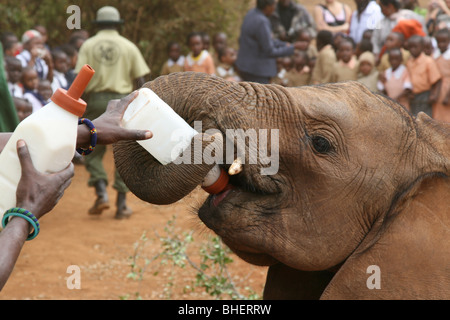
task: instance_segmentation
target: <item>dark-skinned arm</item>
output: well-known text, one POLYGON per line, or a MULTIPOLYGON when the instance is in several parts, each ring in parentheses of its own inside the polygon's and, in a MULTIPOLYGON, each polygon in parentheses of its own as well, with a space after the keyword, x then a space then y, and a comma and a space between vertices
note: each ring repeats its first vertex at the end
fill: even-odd
MULTIPOLYGON (((96 143, 104 145, 112 144, 124 140, 129 140, 133 141, 138 140, 145 140, 152 137, 151 131, 147 130, 132 130, 126 129, 121 126, 121 120, 128 106, 137 96, 139 92, 135 91, 133 93, 119 100, 112 100, 108 103, 107 110, 99 117, 92 121, 97 130, 98 139, 96 143)), ((77 147, 88 147, 90 142, 90 132, 88 127, 84 125, 80 125, 78 128, 77 147)))
MULTIPOLYGON (((37 219, 53 209, 69 185, 74 174, 74 170, 72 162, 66 169, 56 173, 46 174, 38 172, 33 166, 27 146, 23 140, 19 140, 17 144, 17 150, 22 169, 22 174, 18 185, 16 206, 28 210, 34 214, 37 219)), ((151 138, 152 132, 144 130, 127 130, 120 126, 121 120, 128 105, 137 95, 137 91, 120 100, 112 100, 108 105, 107 111, 93 122, 98 130, 98 144, 109 144, 124 140, 141 140, 151 138)), ((13 217, 0 234, 0 292, 10 275, 22 248, 30 232, 30 224, 25 219, 18 217, 13 217)), ((78 125, 77 147, 87 146, 90 140, 90 131, 85 125, 78 125)), ((4 148, 12 133, 0 133, 0 151, 4 148)))
MULTIPOLYGON (((112 100, 108 103, 107 110, 99 117, 92 121, 97 130, 98 144, 107 145, 123 140, 129 140, 133 141, 140 140, 145 140, 152 137, 152 132, 148 130, 134 130, 126 129, 121 126, 121 121, 127 107, 138 95, 137 90, 129 95, 119 100, 112 100)), ((78 125, 76 147, 88 147, 90 142, 90 131, 88 127, 84 125, 78 125)), ((12 134, 13 133, 0 133, 0 152, 2 151, 12 134)))
MULTIPOLYGON (((37 171, 33 166, 27 146, 23 140, 19 140, 17 144, 17 150, 22 170, 22 174, 18 186, 16 194, 17 197, 16 206, 30 210, 38 220, 56 205, 66 189, 70 184, 75 171, 72 163, 60 172, 48 174, 43 174, 37 171)), ((30 232, 30 225, 27 220, 19 217, 13 217, 0 234, 0 291, 9 277, 13 269, 22 248, 30 232)))

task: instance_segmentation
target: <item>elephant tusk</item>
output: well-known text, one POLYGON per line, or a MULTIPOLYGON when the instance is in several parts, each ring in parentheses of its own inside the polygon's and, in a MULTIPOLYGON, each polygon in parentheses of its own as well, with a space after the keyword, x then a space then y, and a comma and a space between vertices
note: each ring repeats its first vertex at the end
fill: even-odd
POLYGON ((229 168, 228 173, 230 175, 235 175, 241 173, 243 169, 242 162, 240 158, 236 158, 238 159, 235 159, 229 168))

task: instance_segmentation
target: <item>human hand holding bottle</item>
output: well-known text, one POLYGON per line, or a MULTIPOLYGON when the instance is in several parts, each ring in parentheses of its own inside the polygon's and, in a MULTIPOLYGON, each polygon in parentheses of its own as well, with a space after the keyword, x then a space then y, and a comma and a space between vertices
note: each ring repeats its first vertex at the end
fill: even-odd
MULTIPOLYGON (((138 95, 138 91, 135 91, 120 100, 112 100, 108 103, 107 110, 99 117, 92 121, 96 128, 98 137, 97 143, 104 145, 112 144, 122 140, 128 140, 133 141, 150 139, 152 136, 152 132, 148 130, 136 130, 126 129, 121 126, 122 118, 128 106, 138 95)), ((79 126, 78 131, 77 146, 84 146, 89 145, 90 134, 89 129, 85 126, 79 126)))
MULTIPOLYGON (((30 211, 38 219, 53 209, 69 185, 74 174, 74 165, 71 163, 64 169, 58 172, 47 174, 38 172, 34 167, 26 143, 22 140, 17 141, 17 150, 21 166, 22 172, 21 178, 18 185, 16 195, 16 206, 30 211)), ((0 233, 0 246, 2 249, 0 252, 0 291, 9 277, 13 269, 21 250, 31 231, 30 223, 26 220, 20 217, 13 217, 0 233)))

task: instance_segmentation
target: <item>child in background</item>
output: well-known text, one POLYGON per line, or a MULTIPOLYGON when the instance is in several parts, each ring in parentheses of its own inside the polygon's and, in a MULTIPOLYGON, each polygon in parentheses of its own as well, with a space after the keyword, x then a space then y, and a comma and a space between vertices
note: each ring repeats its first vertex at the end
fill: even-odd
POLYGON ((318 52, 316 47, 310 45, 312 40, 312 38, 310 33, 307 29, 303 29, 298 32, 297 41, 301 43, 304 46, 299 48, 299 50, 304 51, 305 51, 308 57, 308 59, 313 59, 317 58, 318 52))
POLYGON ((309 60, 308 55, 306 51, 295 51, 293 58, 293 68, 287 72, 286 76, 287 82, 286 87, 297 87, 305 85, 309 85, 311 80, 311 74, 309 64, 309 60))
POLYGON ((210 43, 211 43, 209 34, 206 32, 201 32, 201 34, 203 45, 203 50, 205 50, 209 52, 210 48, 210 43))
POLYGON ((8 88, 10 93, 12 97, 16 97, 23 98, 23 87, 20 81, 22 76, 22 65, 20 60, 16 58, 8 56, 5 56, 6 70, 8 78, 8 88))
POLYGON ((219 32, 215 34, 214 35, 212 39, 212 44, 214 51, 213 57, 213 61, 215 66, 219 65, 220 62, 218 58, 218 52, 223 49, 227 47, 227 40, 228 38, 225 32, 219 32))
POLYGON ((78 57, 78 52, 74 46, 70 44, 64 44, 59 47, 62 51, 64 51, 68 57, 68 70, 65 75, 66 78, 68 82, 68 87, 70 87, 76 76, 76 75, 74 71, 77 61, 78 57))
POLYGON ((425 37, 424 38, 424 53, 428 56, 433 56, 434 52, 433 42, 431 37, 427 36, 425 37))
POLYGON ((183 72, 184 70, 185 57, 181 54, 181 47, 179 43, 173 41, 168 43, 167 50, 169 58, 164 64, 160 73, 161 75, 165 75, 176 72, 183 72))
MULTIPOLYGON (((344 33, 340 32, 336 32, 338 33, 333 34, 333 47, 337 55, 339 49, 339 45, 341 41, 347 38, 347 37, 344 33)), ((339 61, 339 56, 338 59, 339 61)))
POLYGON ((374 54, 371 52, 364 52, 359 59, 359 72, 357 81, 363 84, 370 90, 373 92, 377 92, 377 86, 379 74, 375 67, 375 63, 376 59, 374 54))
POLYGON ((331 82, 338 82, 358 79, 359 63, 354 54, 355 52, 355 45, 354 41, 350 38, 344 38, 339 42, 339 46, 337 54, 339 58, 338 62, 335 63, 333 69, 333 74, 331 78, 331 82))
POLYGON ((24 120, 27 117, 31 114, 32 114, 33 108, 31 103, 27 100, 23 98, 15 97, 13 97, 14 104, 16 109, 19 120, 20 121, 24 120))
POLYGON ((24 89, 24 98, 28 100, 32 105, 33 113, 41 109, 44 104, 42 97, 38 94, 39 78, 37 72, 33 67, 26 67, 23 69, 21 81, 23 85, 24 89))
POLYGON ((373 33, 373 30, 372 29, 368 29, 364 31, 362 37, 361 41, 363 40, 367 40, 371 41, 373 33))
POLYGON ((50 53, 45 49, 42 36, 38 31, 34 30, 28 30, 23 34, 22 39, 23 49, 21 53, 16 56, 21 62, 23 67, 28 67, 26 66, 34 67, 38 73, 38 77, 42 79, 46 79, 50 77, 52 73, 52 61, 50 53))
POLYGON ((46 49, 46 50, 51 51, 50 47, 48 44, 48 32, 46 27, 42 25, 37 24, 35 25, 34 25, 32 29, 37 31, 41 34, 42 38, 42 40, 43 44, 46 49))
POLYGON ((44 79, 42 79, 39 81, 38 90, 38 94, 40 97, 43 104, 43 106, 49 103, 53 94, 52 84, 48 80, 44 79))
POLYGON ((218 52, 219 64, 216 69, 216 75, 227 80, 239 82, 242 79, 238 75, 234 68, 234 64, 237 58, 237 53, 235 49, 230 47, 227 47, 222 49, 218 52))
POLYGON ((413 91, 413 96, 410 103, 411 112, 416 116, 421 110, 431 117, 432 116, 431 107, 437 100, 438 89, 441 81, 441 75, 436 63, 433 58, 428 56, 423 51, 424 45, 423 36, 414 35, 408 39, 408 46, 411 56, 406 65, 410 74, 413 91))
POLYGON ((185 71, 201 72, 213 75, 215 74, 215 68, 213 60, 210 54, 204 48, 202 37, 202 34, 198 32, 193 32, 188 35, 187 42, 190 52, 185 59, 184 70, 185 71))
POLYGON ((324 30, 319 31, 316 39, 316 43, 318 54, 314 68, 312 74, 312 84, 319 84, 326 83, 330 82, 332 74, 334 64, 336 61, 336 55, 334 50, 332 46, 333 40, 333 35, 330 31, 324 30))
POLYGON ((405 39, 404 35, 399 32, 391 32, 386 39, 385 43, 386 51, 381 58, 378 68, 379 72, 383 72, 392 66, 389 63, 389 58, 387 52, 393 48, 397 48, 401 50, 403 60, 403 64, 407 65, 406 64, 410 56, 409 51, 404 49, 405 39))
POLYGON ((59 88, 67 90, 69 86, 68 85, 69 83, 66 77, 66 74, 69 70, 69 58, 65 52, 58 49, 56 49, 51 52, 53 60, 54 67, 53 72, 53 80, 51 84, 53 93, 59 88))
POLYGON ((388 51, 389 62, 391 67, 386 70, 378 83, 378 90, 385 94, 405 107, 410 112, 409 100, 412 93, 412 85, 410 79, 409 73, 406 67, 403 63, 403 58, 401 50, 398 48, 394 48, 388 51))
POLYGON ((450 122, 450 47, 449 49, 450 41, 450 33, 449 29, 441 29, 436 32, 435 37, 437 43, 438 49, 435 53, 435 60, 438 67, 441 73, 442 77, 442 81, 439 90, 439 95, 436 103, 432 107, 432 117, 437 120, 446 122, 450 122))
POLYGON ((13 32, 7 31, 1 34, 0 38, 3 48, 4 53, 4 57, 14 57, 20 53, 22 49, 22 45, 19 41, 17 37, 13 32))
POLYGON ((373 50, 373 45, 371 41, 367 39, 362 39, 360 43, 358 43, 355 52, 355 54, 358 59, 364 52, 372 52, 373 50))

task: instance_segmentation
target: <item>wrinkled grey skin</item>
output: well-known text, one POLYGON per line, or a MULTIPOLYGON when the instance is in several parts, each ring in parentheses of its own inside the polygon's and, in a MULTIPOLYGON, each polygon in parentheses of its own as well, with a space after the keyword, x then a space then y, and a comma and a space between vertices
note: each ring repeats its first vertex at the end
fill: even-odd
MULTIPOLYGON (((225 154, 225 129, 279 129, 279 171, 273 175, 261 175, 260 169, 268 165, 244 163, 243 172, 231 178, 232 190, 220 195, 210 196, 198 211, 199 218, 222 239, 238 256, 252 264, 270 266, 264 296, 271 299, 321 298, 326 299, 373 299, 450 298, 449 268, 450 264, 450 196, 450 130, 448 124, 438 124, 423 114, 416 119, 396 103, 383 96, 374 94, 355 82, 296 88, 250 83, 235 83, 198 73, 180 73, 158 78, 146 84, 191 125, 201 119, 204 130, 215 128, 222 132, 213 143, 203 141, 203 145, 225 154), (377 265, 381 269, 382 288, 373 290, 367 288, 367 267, 377 265)), ((116 164, 131 191, 143 200, 158 204, 169 204, 182 198, 198 186, 212 165, 161 165, 137 143, 118 143, 114 149, 116 164)))

